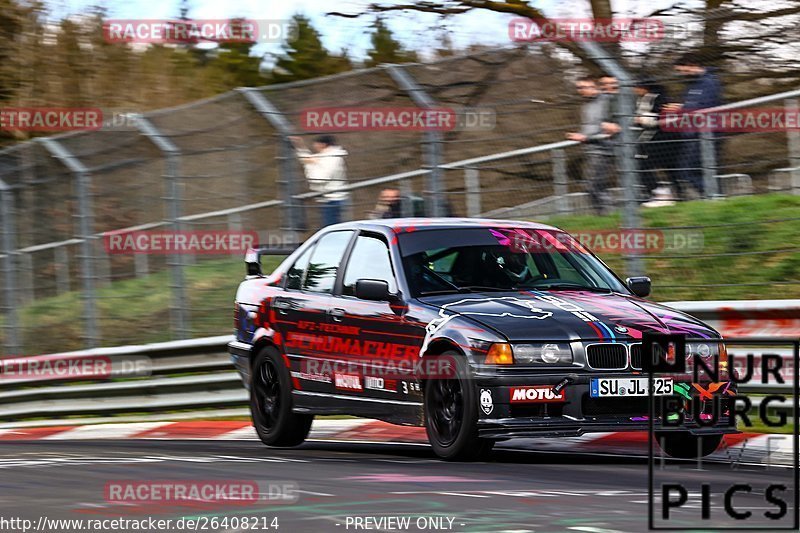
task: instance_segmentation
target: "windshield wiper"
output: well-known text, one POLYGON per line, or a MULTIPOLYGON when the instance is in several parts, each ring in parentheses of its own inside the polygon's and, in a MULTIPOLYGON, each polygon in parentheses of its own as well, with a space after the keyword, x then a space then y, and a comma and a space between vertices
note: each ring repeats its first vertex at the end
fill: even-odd
POLYGON ((493 287, 489 286, 469 285, 471 286, 466 286, 458 287, 465 292, 479 291, 490 292, 513 292, 519 290, 512 287, 493 287))
POLYGON ((514 291, 517 289, 509 288, 504 288, 484 286, 464 286, 451 289, 445 289, 419 292, 420 296, 425 296, 447 294, 466 294, 476 292, 505 292, 514 291))
POLYGON ((585 286, 579 284, 559 283, 554 283, 554 284, 539 286, 534 286, 530 289, 543 290, 582 290, 591 292, 608 293, 614 292, 611 289, 599 287, 585 286))

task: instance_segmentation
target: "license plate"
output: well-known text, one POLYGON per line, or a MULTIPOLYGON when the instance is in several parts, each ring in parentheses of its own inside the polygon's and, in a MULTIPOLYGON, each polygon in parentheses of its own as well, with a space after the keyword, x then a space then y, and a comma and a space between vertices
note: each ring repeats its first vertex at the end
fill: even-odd
MULTIPOLYGON (((591 380, 590 392, 590 396, 594 398, 609 397, 648 396, 648 378, 595 378, 591 380)), ((673 393, 673 380, 670 378, 653 378, 653 391, 654 396, 669 395, 673 393)))

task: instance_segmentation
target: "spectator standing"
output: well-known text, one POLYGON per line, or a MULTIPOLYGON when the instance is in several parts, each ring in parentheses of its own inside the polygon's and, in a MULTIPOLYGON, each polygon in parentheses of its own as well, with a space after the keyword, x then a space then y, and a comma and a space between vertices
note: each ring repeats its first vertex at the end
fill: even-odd
POLYGON ((592 205, 596 213, 605 214, 611 206, 611 198, 608 192, 614 161, 614 149, 611 138, 621 130, 618 125, 610 121, 609 97, 601 94, 594 79, 589 77, 582 77, 576 81, 576 89, 579 95, 585 100, 581 110, 581 127, 580 132, 571 132, 566 134, 567 139, 583 143, 586 160, 586 182, 592 205))
POLYGON ((657 196, 662 197, 669 196, 669 191, 665 195, 662 190, 658 196, 655 191, 659 186, 659 171, 665 172, 673 186, 679 187, 679 179, 675 169, 676 165, 678 146, 673 142, 676 138, 674 133, 664 131, 659 124, 659 119, 667 100, 664 88, 653 80, 647 79, 640 79, 635 86, 634 90, 638 97, 633 125, 634 130, 638 132, 636 157, 639 164, 639 175, 645 190, 645 196, 648 200, 653 200, 657 196))
POLYGON ((335 138, 331 135, 323 135, 316 138, 312 144, 313 152, 307 148, 301 137, 289 137, 295 148, 311 190, 325 194, 317 198, 321 208, 321 219, 323 227, 341 222, 341 214, 344 203, 349 200, 349 194, 341 189, 347 185, 347 172, 345 160, 348 154, 346 150, 337 144, 335 138))
MULTIPOLYGON (((690 79, 683 97, 683 104, 668 104, 664 106, 664 110, 671 113, 682 112, 692 112, 722 105, 721 83, 715 73, 713 68, 704 66, 702 60, 696 52, 690 52, 683 55, 674 62, 674 68, 677 73, 690 79)), ((703 179, 700 139, 698 132, 681 132, 682 139, 678 162, 681 179, 693 187, 701 196, 705 194, 703 179)), ((715 151, 719 145, 715 141, 715 151)))
POLYGON ((379 219, 400 218, 402 215, 402 198, 400 190, 394 187, 390 187, 381 191, 378 202, 373 210, 369 214, 368 218, 373 219, 379 219))

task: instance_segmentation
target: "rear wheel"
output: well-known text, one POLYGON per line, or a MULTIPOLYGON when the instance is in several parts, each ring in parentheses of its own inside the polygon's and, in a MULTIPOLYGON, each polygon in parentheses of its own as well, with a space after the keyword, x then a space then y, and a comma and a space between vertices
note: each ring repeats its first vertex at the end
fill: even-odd
POLYGON ((693 459, 700 457, 706 457, 715 451, 719 446, 722 441, 723 435, 711 435, 699 436, 686 432, 656 432, 655 437, 660 446, 666 454, 674 458, 693 459))
POLYGON ((424 395, 425 426, 429 441, 435 453, 442 459, 454 461, 469 461, 486 457, 492 449, 494 441, 479 438, 477 429, 478 411, 478 399, 473 385, 469 379, 467 366, 463 356, 455 352, 448 352, 442 355, 456 362, 456 368, 453 376, 442 376, 438 379, 430 379, 425 382, 424 395))
POLYGON ((290 375, 277 349, 273 347, 266 347, 257 354, 252 366, 252 380, 250 392, 250 407, 254 426, 259 437, 263 443, 270 446, 287 447, 299 445, 305 440, 310 430, 314 416, 292 413, 292 391, 290 375))

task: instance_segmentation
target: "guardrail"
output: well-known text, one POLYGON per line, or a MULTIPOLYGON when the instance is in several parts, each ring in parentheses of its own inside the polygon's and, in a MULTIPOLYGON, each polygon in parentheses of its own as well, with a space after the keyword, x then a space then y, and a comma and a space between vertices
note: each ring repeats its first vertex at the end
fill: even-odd
MULTIPOLYGON (((51 425, 54 419, 71 423, 77 418, 83 423, 117 422, 120 416, 141 414, 161 415, 165 418, 186 416, 180 411, 194 411, 198 417, 211 416, 220 409, 244 408, 249 399, 227 353, 226 346, 234 337, 225 335, 182 341, 173 341, 144 345, 103 348, 41 356, 49 359, 126 358, 147 357, 150 364, 146 376, 123 377, 110 374, 107 379, 78 382, 54 378, 0 379, 0 420, 11 423, 25 420, 40 419, 25 425, 51 425)), ((714 323, 728 337, 730 331, 765 332, 773 333, 772 337, 800 338, 800 300, 773 301, 697 302, 672 302, 668 305, 714 323)), ((765 354, 779 355, 794 377, 793 350, 788 344, 785 348, 753 344, 753 349, 731 346, 728 351, 739 357, 752 352, 757 360, 765 354)), ((760 393, 792 393, 790 380, 785 384, 753 384, 739 388, 745 392, 760 393)))

